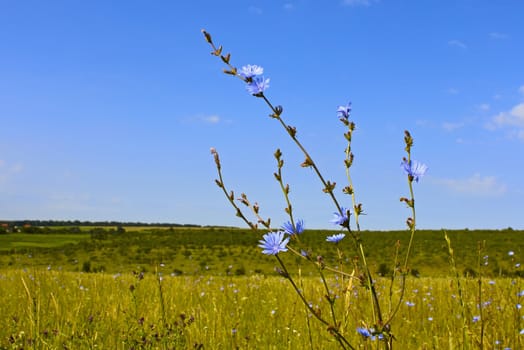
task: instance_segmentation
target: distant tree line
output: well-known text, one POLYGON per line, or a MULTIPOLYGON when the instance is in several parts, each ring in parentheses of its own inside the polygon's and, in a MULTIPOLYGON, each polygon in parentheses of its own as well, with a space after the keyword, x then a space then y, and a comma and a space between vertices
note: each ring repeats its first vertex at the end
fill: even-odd
POLYGON ((62 227, 67 228, 67 232, 71 233, 77 230, 81 227, 115 227, 119 228, 126 227, 163 227, 168 228, 179 227, 194 228, 203 227, 200 225, 190 224, 164 223, 125 222, 117 221, 91 221, 69 220, 4 220, 0 222, 0 234, 13 232, 30 233, 43 233, 48 232, 51 227, 54 229, 62 227))

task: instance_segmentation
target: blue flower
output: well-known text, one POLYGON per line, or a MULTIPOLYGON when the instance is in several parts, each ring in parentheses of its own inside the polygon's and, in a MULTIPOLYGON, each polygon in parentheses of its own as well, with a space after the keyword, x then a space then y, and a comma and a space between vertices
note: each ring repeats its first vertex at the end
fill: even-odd
POLYGON ((344 232, 339 234, 337 234, 330 236, 329 235, 326 239, 327 242, 337 243, 341 241, 345 236, 344 232))
POLYGON ((349 215, 349 211, 346 208, 342 207, 340 208, 342 213, 341 215, 339 212, 334 212, 334 217, 331 221, 331 223, 343 226, 345 226, 348 224, 349 220, 348 215, 349 215))
POLYGON ((337 110, 338 117, 341 119, 348 119, 350 115, 351 111, 351 102, 350 102, 345 106, 339 106, 337 110))
POLYGON ((247 91, 251 94, 254 95, 258 95, 262 93, 268 88, 269 88, 269 83, 270 79, 264 79, 263 77, 257 76, 250 81, 246 87, 247 91))
POLYGON ((480 320, 480 316, 474 316, 472 320, 474 323, 478 322, 480 320))
POLYGON ((369 329, 361 327, 357 327, 357 332, 365 338, 369 338, 373 341, 377 339, 378 338, 379 340, 383 340, 384 338, 383 334, 379 334, 375 336, 374 333, 376 334, 374 329, 373 328, 369 329))
POLYGON ((263 73, 263 68, 257 65, 248 65, 242 67, 240 72, 239 75, 245 79, 253 78, 253 77, 262 75, 263 73))
POLYGON ((419 179, 419 178, 426 174, 425 173, 429 169, 426 165, 415 160, 409 162, 405 159, 401 162, 401 167, 404 171, 411 179, 416 181, 417 183, 419 179))
POLYGON ((262 240, 259 241, 258 247, 263 248, 262 253, 268 255, 276 255, 280 252, 285 252, 288 250, 286 246, 289 241, 289 236, 288 238, 284 238, 285 233, 281 231, 276 232, 270 232, 264 235, 262 240))
POLYGON ((508 256, 514 256, 514 252, 513 251, 509 251, 508 254, 508 256))
POLYGON ((289 221, 283 224, 284 225, 280 228, 286 233, 290 235, 299 234, 303 233, 304 229, 304 224, 303 220, 298 220, 294 225, 289 221))
POLYGON ((368 338, 372 336, 371 332, 366 328, 361 327, 357 327, 357 332, 361 335, 366 338, 368 338))

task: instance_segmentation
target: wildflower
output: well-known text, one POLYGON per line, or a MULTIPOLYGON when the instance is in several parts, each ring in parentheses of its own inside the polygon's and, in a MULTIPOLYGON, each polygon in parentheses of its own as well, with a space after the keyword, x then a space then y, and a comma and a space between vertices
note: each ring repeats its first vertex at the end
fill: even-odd
POLYGON ((524 329, 522 329, 519 334, 522 335, 524 335, 524 329))
POLYGON ((415 306, 415 303, 408 301, 407 300, 406 304, 408 307, 412 307, 415 306))
POLYGON ((480 320, 480 316, 474 316, 472 320, 474 323, 478 322, 480 320))
POLYGON ((340 208, 342 213, 341 215, 339 212, 334 212, 334 217, 331 221, 331 223, 343 226, 345 226, 348 224, 349 220, 349 210, 343 207, 340 208))
POLYGON ((280 252, 285 252, 288 250, 286 246, 289 241, 289 237, 284 239, 284 232, 279 231, 277 232, 270 232, 264 235, 262 240, 259 241, 260 244, 258 246, 263 249, 262 253, 268 255, 276 255, 280 252))
POLYGON ((522 307, 522 305, 520 304, 516 304, 516 307, 519 311, 522 307))
POLYGON ((514 252, 513 251, 509 251, 508 254, 508 256, 514 256, 514 252))
POLYGON ((408 162, 407 159, 404 159, 401 164, 401 167, 404 171, 409 177, 411 181, 414 180, 418 183, 419 178, 423 176, 429 168, 426 165, 415 160, 411 161, 408 162))
POLYGON ((520 297, 523 297, 524 295, 524 290, 520 291, 517 295, 520 297))
POLYGON ((253 78, 253 77, 262 75, 263 73, 263 68, 257 65, 248 65, 242 67, 240 72, 239 75, 245 79, 253 78))
POLYGON ((246 87, 246 88, 249 93, 253 95, 258 95, 262 93, 268 88, 269 88, 269 83, 270 79, 265 79, 262 77, 254 77, 251 82, 250 81, 246 87))
POLYGON ((365 338, 370 338, 372 335, 370 331, 366 328, 361 327, 357 327, 357 332, 365 338))
POLYGON ((348 119, 351 112, 351 102, 350 102, 345 106, 339 106, 337 110, 338 116, 341 120, 344 119, 348 119))
POLYGON ((357 332, 365 338, 369 338, 374 341, 376 339, 383 340, 384 338, 383 334, 379 334, 375 336, 374 334, 376 334, 374 328, 369 329, 361 327, 357 327, 357 332))
POLYGON ((433 317, 428 317, 428 321, 433 321, 433 317))
POLYGON ((328 236, 326 239, 326 241, 334 243, 337 243, 341 241, 345 236, 345 234, 343 233, 338 233, 340 234, 331 235, 333 236, 328 236))
POLYGON ((520 263, 516 263, 515 266, 515 268, 518 268, 522 265, 520 263))
POLYGON ((303 233, 304 229, 304 224, 303 220, 298 220, 294 225, 289 221, 283 224, 281 228, 284 232, 290 235, 299 234, 303 233))

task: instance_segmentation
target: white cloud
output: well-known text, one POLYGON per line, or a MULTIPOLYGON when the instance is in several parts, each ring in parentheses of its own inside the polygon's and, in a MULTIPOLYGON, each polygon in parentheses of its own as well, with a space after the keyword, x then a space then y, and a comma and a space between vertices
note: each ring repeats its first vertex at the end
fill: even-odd
POLYGON ((376 2, 376 0, 343 0, 342 3, 343 5, 354 6, 369 6, 374 2, 376 2))
POLYGON ((0 160, 0 184, 4 184, 5 183, 13 176, 17 174, 22 172, 24 169, 23 163, 19 163, 9 164, 3 160, 0 160))
POLYGON ((220 122, 220 117, 217 115, 212 115, 208 116, 202 117, 202 120, 207 123, 210 124, 216 124, 220 122))
POLYGON ((500 196, 507 192, 507 186, 497 181, 496 177, 492 176, 482 176, 479 174, 475 174, 467 179, 436 179, 435 182, 456 193, 479 196, 500 196))
POLYGON ((502 112, 492 118, 492 122, 496 127, 513 126, 524 128, 524 103, 520 103, 512 108, 510 111, 502 112))
POLYGON ((478 109, 482 111, 489 111, 490 109, 490 105, 487 103, 483 103, 478 106, 478 109))
POLYGON ((466 44, 461 41, 455 39, 453 40, 448 41, 448 45, 456 47, 463 49, 465 49, 467 48, 466 44))
POLYGON ((506 39, 508 36, 506 34, 498 32, 492 32, 488 34, 491 39, 498 40, 506 39))
MULTIPOLYGON (((522 102, 510 108, 510 110, 501 112, 491 118, 491 120, 484 125, 487 130, 494 131, 500 129, 506 129, 507 133, 507 137, 511 139, 516 139, 524 141, 524 102, 522 102)), ((519 87, 518 91, 524 96, 524 85, 519 87)))
POLYGON ((442 122, 442 126, 446 131, 450 132, 458 129, 463 127, 465 123, 461 122, 454 122, 456 123, 448 122, 444 122, 443 124, 442 122))
POLYGON ((293 4, 291 3, 285 3, 283 7, 285 8, 283 9, 290 11, 294 9, 295 8, 293 4))
POLYGON ((253 6, 250 6, 248 9, 249 12, 253 14, 260 15, 264 12, 263 11, 261 8, 253 6))
POLYGON ((451 87, 452 88, 449 88, 445 91, 450 94, 455 95, 459 94, 459 90, 455 88, 451 87))
MULTIPOLYGON (((183 123, 193 124, 194 123, 202 123, 212 125, 218 124, 224 122, 220 116, 212 114, 213 115, 209 115, 197 114, 199 115, 195 115, 182 118, 179 120, 183 123)), ((225 122, 229 122, 231 121, 227 121, 225 122)))

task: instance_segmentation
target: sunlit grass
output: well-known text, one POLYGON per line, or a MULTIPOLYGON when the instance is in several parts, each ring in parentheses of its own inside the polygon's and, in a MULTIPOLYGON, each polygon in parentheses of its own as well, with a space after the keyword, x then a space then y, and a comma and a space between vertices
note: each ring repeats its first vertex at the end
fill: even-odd
MULTIPOLYGON (((0 348, 56 348, 85 349, 95 347, 113 349, 125 349, 145 347, 160 348, 191 348, 201 343, 207 349, 255 348, 260 349, 310 349, 310 336, 315 348, 329 349, 339 347, 319 325, 307 328, 308 314, 286 281, 279 277, 219 277, 211 276, 173 277, 160 269, 161 281, 153 274, 146 274, 143 278, 137 274, 91 274, 37 270, 5 270, 0 275, 0 325, 0 348)), ((454 280, 449 278, 408 279, 405 301, 399 315, 392 323, 397 347, 403 349, 437 349, 460 348, 465 345, 475 348, 479 339, 481 323, 472 321, 478 313, 475 279, 462 279, 465 292, 467 344, 462 344, 462 321, 454 280)), ((524 323, 520 310, 516 306, 523 298, 517 296, 523 286, 521 280, 501 278, 483 281, 483 303, 485 319, 485 344, 490 348, 519 348, 523 343, 523 336, 518 334, 524 323)), ((354 284, 348 293, 344 292, 346 284, 338 280, 329 280, 339 294, 337 303, 348 303, 347 314, 339 316, 346 321, 342 331, 354 344, 371 345, 371 340, 363 341, 355 331, 365 310, 365 290, 354 284)), ((302 278, 301 282, 309 300, 315 305, 322 305, 323 296, 315 278, 302 278)), ((381 279, 378 284, 379 293, 385 295, 389 288, 389 280, 381 279)))

